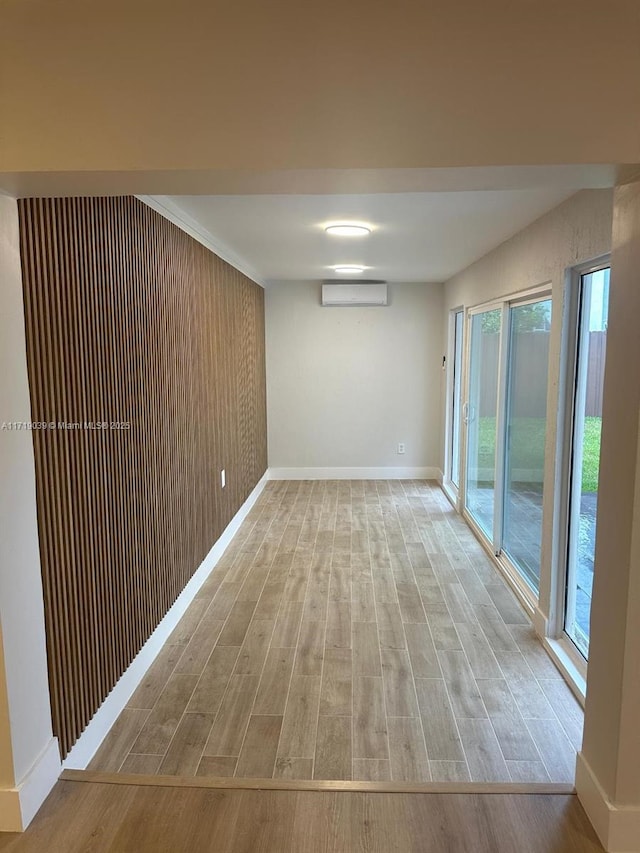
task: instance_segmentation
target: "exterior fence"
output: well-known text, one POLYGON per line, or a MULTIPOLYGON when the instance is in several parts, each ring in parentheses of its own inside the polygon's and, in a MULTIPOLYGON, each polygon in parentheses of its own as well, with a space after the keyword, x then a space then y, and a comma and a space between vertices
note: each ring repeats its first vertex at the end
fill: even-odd
MULTIPOLYGON (((515 384, 520 392, 514 402, 513 417, 542 418, 546 416, 547 381, 550 333, 546 331, 519 332, 515 357, 510 367, 515 373, 515 384)), ((607 331, 589 332, 586 401, 586 417, 601 417, 607 331)), ((495 368, 498 362, 499 334, 482 335, 480 353, 481 362, 480 379, 479 417, 495 417, 495 404, 497 392, 497 372, 495 368)))
POLYGON ((588 352, 588 363, 586 397, 586 416, 602 417, 603 386, 607 335, 607 331, 594 331, 589 333, 588 352))

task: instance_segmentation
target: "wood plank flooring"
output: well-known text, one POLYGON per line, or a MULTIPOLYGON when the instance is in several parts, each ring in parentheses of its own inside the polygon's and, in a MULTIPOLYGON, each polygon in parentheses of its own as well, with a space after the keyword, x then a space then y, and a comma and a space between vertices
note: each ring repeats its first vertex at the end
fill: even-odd
POLYGON ((375 853, 515 853, 600 853, 602 849, 575 795, 481 794, 401 794, 289 791, 223 790, 59 782, 24 835, 0 833, 0 853, 204 853, 375 853))
POLYGON ((89 770, 191 776, 413 782, 572 782, 582 728, 582 710, 533 633, 529 620, 463 520, 456 514, 436 484, 422 481, 271 481, 90 764, 89 770))

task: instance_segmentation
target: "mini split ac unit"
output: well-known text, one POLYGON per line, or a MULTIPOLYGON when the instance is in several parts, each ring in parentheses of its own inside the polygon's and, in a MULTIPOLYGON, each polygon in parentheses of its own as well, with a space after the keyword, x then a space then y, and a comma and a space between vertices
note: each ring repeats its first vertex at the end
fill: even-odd
POLYGON ((386 306, 388 302, 387 286, 386 282, 370 282, 348 283, 324 282, 322 286, 322 306, 327 307, 350 306, 386 306))

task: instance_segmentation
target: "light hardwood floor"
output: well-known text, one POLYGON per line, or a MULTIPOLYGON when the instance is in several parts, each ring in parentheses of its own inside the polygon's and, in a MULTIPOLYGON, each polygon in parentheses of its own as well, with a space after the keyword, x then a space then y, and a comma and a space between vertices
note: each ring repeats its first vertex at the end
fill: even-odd
POLYGON ((228 791, 186 788, 161 788, 70 782, 59 782, 28 830, 22 835, 0 833, 0 853, 207 853, 393 853, 593 853, 603 851, 575 795, 381 794, 290 791, 228 791))
POLYGON ((455 513, 437 485, 421 481, 270 481, 238 534, 167 643, 91 763, 90 770, 163 775, 375 781, 571 782, 582 733, 582 710, 533 633, 527 617, 463 520, 455 513))

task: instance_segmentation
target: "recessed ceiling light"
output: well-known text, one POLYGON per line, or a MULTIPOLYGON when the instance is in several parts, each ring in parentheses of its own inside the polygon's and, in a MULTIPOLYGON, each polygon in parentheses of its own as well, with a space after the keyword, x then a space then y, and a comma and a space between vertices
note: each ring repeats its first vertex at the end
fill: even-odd
POLYGON ((325 232, 331 235, 352 237, 365 236, 371 233, 371 228, 363 224, 355 223, 336 223, 325 226, 325 232))
POLYGON ((338 274, 359 274, 363 272, 367 267, 356 265, 341 265, 333 268, 334 272, 338 274))

